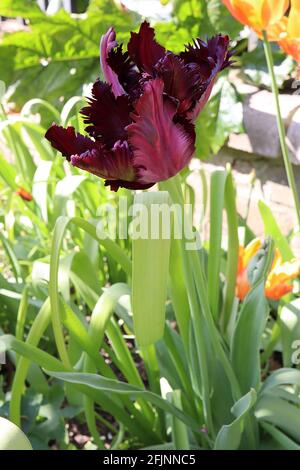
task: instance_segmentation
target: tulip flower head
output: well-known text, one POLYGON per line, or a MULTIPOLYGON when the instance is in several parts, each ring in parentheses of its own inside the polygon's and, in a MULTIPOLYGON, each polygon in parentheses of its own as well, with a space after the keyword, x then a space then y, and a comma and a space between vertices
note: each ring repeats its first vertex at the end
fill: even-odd
POLYGON ((229 40, 228 36, 217 35, 205 42, 198 38, 178 55, 168 51, 155 40, 154 30, 148 23, 143 22, 138 33, 132 33, 126 52, 117 42, 115 31, 111 27, 101 39, 100 50, 100 59, 105 82, 98 80, 94 83, 88 105, 81 110, 86 124, 87 137, 77 133, 73 127, 64 128, 53 124, 46 133, 46 138, 75 166, 105 179, 105 184, 116 190, 120 187, 132 189, 144 189, 175 175, 188 164, 194 153, 195 136, 194 121, 209 98, 217 74, 230 64, 229 40))
MULTIPOLYGON (((271 269, 268 275, 265 286, 265 294, 268 299, 276 301, 293 290, 292 280, 300 275, 300 260, 294 260, 287 262, 283 262, 282 257, 278 249, 276 249, 274 258, 271 269)), ((262 245, 260 240, 256 238, 245 247, 241 246, 239 252, 238 272, 236 290, 236 294, 239 299, 243 300, 251 289, 251 285, 248 276, 247 271, 249 264, 262 245)))
POLYGON ((284 15, 288 9, 289 5, 289 0, 223 0, 223 2, 232 15, 241 23, 253 29, 261 38, 262 32, 278 22, 284 15))
POLYGON ((300 63, 300 0, 291 0, 291 8, 288 16, 284 16, 280 21, 271 27, 268 31, 268 36, 270 40, 276 40, 281 48, 286 54, 291 55, 296 62, 300 63))

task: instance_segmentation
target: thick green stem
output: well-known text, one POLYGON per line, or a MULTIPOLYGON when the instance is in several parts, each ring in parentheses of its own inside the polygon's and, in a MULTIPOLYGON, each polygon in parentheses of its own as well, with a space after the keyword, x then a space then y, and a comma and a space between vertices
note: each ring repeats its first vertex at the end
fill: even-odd
POLYGON ((272 89, 275 101, 277 119, 277 123, 280 142, 284 163, 288 181, 293 197, 297 216, 298 230, 300 229, 300 203, 294 174, 292 164, 289 157, 289 152, 286 140, 285 128, 281 112, 279 97, 279 93, 274 69, 274 65, 271 47, 267 37, 267 33, 264 30, 263 34, 265 55, 271 79, 272 89))

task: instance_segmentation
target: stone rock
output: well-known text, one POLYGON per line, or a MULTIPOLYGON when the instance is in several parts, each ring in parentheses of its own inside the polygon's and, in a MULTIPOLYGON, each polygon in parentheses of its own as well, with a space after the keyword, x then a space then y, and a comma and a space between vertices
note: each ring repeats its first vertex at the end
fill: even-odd
MULTIPOLYGON (((264 227, 257 203, 262 200, 269 206, 284 235, 288 235, 295 228, 296 219, 292 195, 287 183, 286 175, 282 160, 274 160, 255 156, 245 152, 235 150, 225 146, 212 160, 206 162, 195 159, 191 162, 190 168, 194 171, 189 177, 189 182, 195 191, 196 203, 195 226, 199 227, 203 216, 203 200, 201 179, 199 173, 200 168, 204 170, 208 186, 212 172, 226 167, 229 162, 232 167, 237 193, 236 203, 239 214, 243 217, 249 216, 247 220, 250 227, 256 236, 264 236, 264 227), (253 182, 253 171, 257 177, 253 182), (251 184, 255 185, 251 191, 251 184)), ((204 240, 209 239, 209 220, 208 209, 201 225, 201 233, 204 240)), ((299 256, 300 251, 300 237, 292 243, 295 255, 299 256)), ((296 185, 300 189, 300 165, 295 170, 296 185)), ((226 242, 227 231, 227 222, 225 216, 223 222, 223 235, 226 242)))
POLYGON ((287 134, 287 139, 290 152, 290 157, 293 163, 300 165, 300 108, 299 108, 294 115, 292 120, 289 126, 287 134))
MULTIPOLYGON (((244 104, 244 121, 245 129, 249 139, 253 153, 259 155, 274 158, 278 158, 281 154, 280 145, 276 119, 276 112, 274 98, 271 92, 264 90, 247 97, 244 104)), ((288 128, 295 112, 300 106, 300 96, 292 95, 281 95, 280 100, 282 115, 286 128, 288 128)))
POLYGON ((254 153, 253 149, 252 144, 249 137, 246 133, 236 134, 230 134, 227 144, 231 149, 241 150, 250 154, 254 153))
POLYGON ((240 71, 239 69, 231 69, 229 73, 229 81, 233 83, 235 87, 237 92, 241 95, 248 95, 253 94, 259 92, 259 88, 254 85, 247 83, 241 78, 240 71))

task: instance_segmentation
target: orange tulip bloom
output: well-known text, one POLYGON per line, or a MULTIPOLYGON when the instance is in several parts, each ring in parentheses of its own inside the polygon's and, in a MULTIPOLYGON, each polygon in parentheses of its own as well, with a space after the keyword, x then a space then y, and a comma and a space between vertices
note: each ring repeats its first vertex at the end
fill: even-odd
POLYGON ((268 29, 272 25, 278 22, 284 15, 288 9, 289 5, 289 0, 223 0, 223 2, 233 16, 241 23, 250 27, 261 37, 263 31, 268 29))
POLYGON ((287 54, 292 56, 295 61, 300 62, 300 0, 291 0, 291 9, 288 17, 284 17, 276 24, 271 26, 268 30, 268 36, 269 40, 276 40, 283 51, 287 54))
POLYGON ((241 245, 239 249, 238 268, 236 294, 239 299, 242 300, 245 298, 251 287, 247 274, 247 268, 250 261, 261 247, 261 241, 258 239, 254 239, 245 247, 241 245))
MULTIPOLYGON (((293 287, 290 281, 300 275, 300 260, 293 260, 289 262, 283 262, 280 252, 276 248, 272 267, 268 275, 265 287, 265 294, 268 299, 276 301, 288 293, 292 292, 293 287)), ((251 285, 248 279, 247 270, 249 263, 261 246, 261 242, 259 239, 255 239, 245 247, 240 247, 239 256, 238 271, 236 291, 236 295, 241 301, 245 298, 251 287, 251 285)))

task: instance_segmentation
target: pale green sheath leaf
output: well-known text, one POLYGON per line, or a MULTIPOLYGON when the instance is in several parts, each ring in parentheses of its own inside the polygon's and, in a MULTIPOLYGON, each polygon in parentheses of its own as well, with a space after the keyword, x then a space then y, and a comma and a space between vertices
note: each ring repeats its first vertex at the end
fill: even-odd
POLYGON ((238 400, 234 405, 231 410, 232 414, 237 417, 231 424, 222 426, 217 436, 215 443, 215 450, 235 450, 239 447, 242 435, 244 428, 244 421, 248 413, 251 409, 256 401, 257 396, 255 390, 251 389, 248 393, 238 400))
POLYGON ((167 283, 168 279, 171 235, 170 202, 168 192, 154 192, 142 193, 135 196, 131 229, 133 257, 132 288, 132 303, 135 335, 139 346, 147 346, 157 341, 163 337, 165 320, 165 306, 167 295, 167 283), (164 218, 162 214, 168 214, 164 218))

